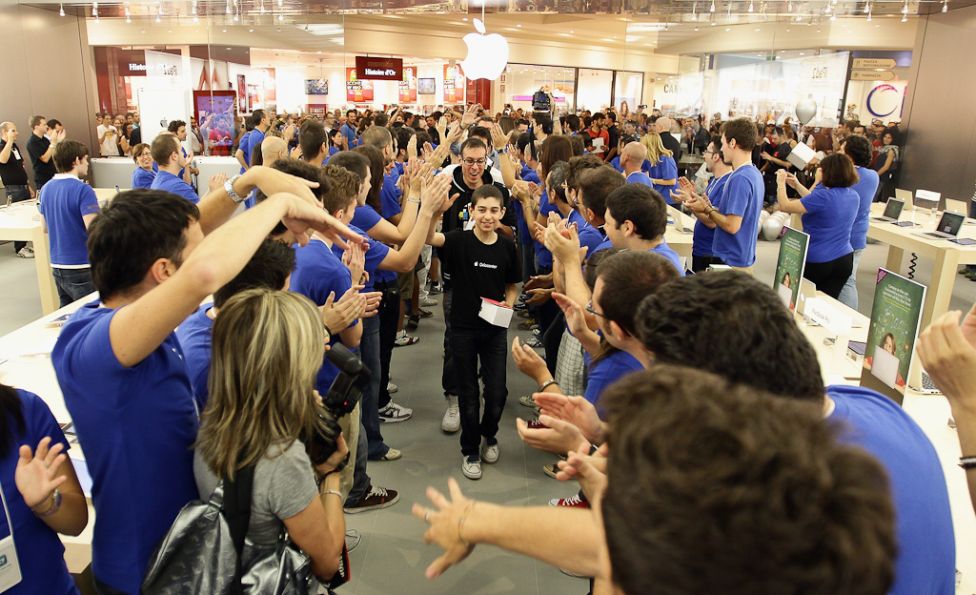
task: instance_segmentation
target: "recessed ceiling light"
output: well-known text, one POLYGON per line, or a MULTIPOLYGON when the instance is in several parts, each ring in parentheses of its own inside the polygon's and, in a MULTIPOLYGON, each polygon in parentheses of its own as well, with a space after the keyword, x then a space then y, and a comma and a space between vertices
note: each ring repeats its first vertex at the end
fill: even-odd
POLYGON ((726 32, 730 32, 731 30, 730 26, 729 28, 728 26, 725 30, 726 32))
POLYGON ((518 29, 519 28, 522 28, 522 24, 517 24, 518 29))

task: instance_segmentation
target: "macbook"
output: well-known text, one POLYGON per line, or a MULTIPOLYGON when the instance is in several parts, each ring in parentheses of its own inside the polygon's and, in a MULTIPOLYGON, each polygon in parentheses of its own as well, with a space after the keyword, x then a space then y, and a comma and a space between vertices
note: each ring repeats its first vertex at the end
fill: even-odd
POLYGON ((918 235, 939 239, 951 239, 957 237, 965 218, 963 214, 948 212, 943 213, 935 231, 929 232, 923 232, 918 235))
POLYGON ((914 207, 913 206, 913 196, 911 191, 902 189, 895 189, 895 197, 903 201, 904 205, 910 208, 914 207))
POLYGON ((914 203, 914 207, 917 209, 928 209, 934 211, 939 209, 941 198, 941 193, 920 189, 916 191, 914 203))
POLYGON ((882 222, 893 222, 898 220, 905 204, 902 200, 893 197, 888 199, 884 213, 882 216, 872 218, 872 220, 882 222))

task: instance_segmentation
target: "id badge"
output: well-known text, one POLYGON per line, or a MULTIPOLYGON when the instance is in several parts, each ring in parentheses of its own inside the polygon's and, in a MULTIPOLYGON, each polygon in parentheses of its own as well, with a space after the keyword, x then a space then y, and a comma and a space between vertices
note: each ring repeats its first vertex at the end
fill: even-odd
POLYGON ((22 576, 17 555, 9 511, 3 490, 0 485, 0 493, 4 510, 4 516, 0 520, 5 522, 5 526, 0 529, 2 537, 0 541, 0 592, 4 592, 22 582, 22 576))

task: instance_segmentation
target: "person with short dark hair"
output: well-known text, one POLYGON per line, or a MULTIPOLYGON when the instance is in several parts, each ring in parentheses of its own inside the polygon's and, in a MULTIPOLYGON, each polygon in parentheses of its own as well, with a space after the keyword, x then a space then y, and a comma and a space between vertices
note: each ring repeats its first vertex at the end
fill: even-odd
POLYGON ((185 161, 181 152, 181 147, 176 136, 169 133, 160 133, 154 140, 151 146, 151 154, 158 167, 158 171, 150 187, 153 190, 160 190, 181 196, 193 204, 199 203, 200 198, 190 185, 179 175, 186 165, 185 161))
POLYGON ((155 163, 153 159, 150 145, 143 143, 136 144, 132 151, 133 160, 137 166, 133 172, 131 182, 132 189, 138 189, 142 188, 146 189, 150 189, 157 173, 153 168, 155 163))
POLYGON ((667 226, 667 207, 662 197, 655 191, 643 185, 625 184, 611 193, 607 199, 605 231, 614 248, 654 252, 663 256, 671 262, 680 275, 684 274, 684 268, 681 257, 666 243, 664 236, 667 226))
POLYGON ((783 128, 779 126, 774 126, 768 139, 764 138, 760 154, 763 163, 760 170, 763 175, 766 189, 764 200, 764 205, 770 206, 776 202, 776 172, 782 169, 790 172, 793 166, 787 159, 792 149, 785 136, 783 128))
POLYGON ((308 120, 300 126, 299 135, 299 145, 302 155, 302 159, 306 162, 318 167, 323 166, 330 155, 328 145, 328 136, 322 123, 316 120, 308 120))
POLYGON ((284 219, 301 242, 310 226, 352 239, 359 237, 314 205, 308 187, 280 172, 254 167, 230 185, 210 192, 198 206, 175 195, 153 190, 122 191, 90 225, 88 246, 93 281, 101 299, 77 310, 61 331, 52 353, 52 363, 93 480, 93 499, 97 517, 92 547, 92 571, 96 589, 103 592, 138 593, 150 556, 184 505, 198 497, 192 469, 192 448, 197 432, 198 418, 182 350, 173 330, 200 306, 200 302, 236 276, 272 228, 284 219), (230 220, 242 200, 257 182, 270 197, 264 203, 230 220))
POLYGON ((755 263, 759 224, 759 215, 763 205, 764 185, 762 175, 752 162, 752 152, 757 142, 757 131, 755 125, 747 118, 737 118, 724 123, 721 128, 722 154, 727 163, 731 163, 733 170, 728 176, 722 196, 722 205, 718 207, 711 203, 708 197, 694 194, 684 204, 695 213, 700 213, 716 224, 712 250, 717 263, 751 272, 755 263))
MULTIPOLYGON (((732 170, 731 164, 725 162, 721 149, 722 142, 720 136, 716 135, 711 138, 703 153, 703 158, 706 168, 712 175, 705 190, 705 195, 713 206, 720 209, 728 177, 732 170)), ((694 229, 692 253, 692 271, 698 273, 708 269, 709 265, 721 263, 713 254, 713 247, 716 224, 709 216, 702 212, 695 212, 696 221, 694 229)), ((683 203, 690 198, 690 193, 685 190, 674 191, 675 198, 683 203)))
POLYGON ((346 117, 345 121, 340 128, 340 132, 344 136, 346 149, 350 149, 356 147, 360 142, 357 136, 357 110, 353 109, 349 109, 346 113, 346 117))
POLYGON ((110 114, 106 113, 102 118, 96 129, 96 133, 98 138, 99 149, 101 157, 111 157, 120 155, 119 146, 119 138, 120 132, 118 128, 114 123, 115 121, 110 114))
POLYGON ((861 446, 881 461, 890 477, 897 522, 899 551, 892 594, 906 595, 922 593, 945 595, 954 593, 955 542, 946 483, 937 453, 921 428, 892 400, 870 389, 835 384, 825 388, 815 349, 797 326, 792 315, 769 286, 741 273, 731 272, 711 272, 674 281, 641 302, 637 314, 637 332, 644 347, 642 359, 697 368, 784 398, 815 403, 829 422, 842 425, 841 440, 861 446))
POLYGON ((209 394, 208 381, 210 371, 213 324, 221 308, 231 297, 248 289, 262 288, 272 290, 287 290, 287 282, 295 266, 295 252, 292 247, 276 240, 265 239, 241 271, 213 294, 213 302, 203 305, 178 326, 176 334, 184 353, 188 373, 198 410, 202 412, 206 407, 209 394))
POLYGON ((612 429, 607 467, 607 486, 601 508, 612 581, 626 595, 653 593, 722 593, 728 595, 780 595, 784 593, 829 593, 839 595, 884 595, 892 585, 896 570, 893 561, 901 544, 894 531, 895 516, 884 470, 873 457, 841 439, 839 430, 821 422, 816 407, 780 400, 749 387, 686 368, 655 366, 654 370, 628 376, 606 394, 612 429), (710 560, 705 564, 673 564, 673 560, 710 560))
MULTIPOLYGON (((469 232, 455 227, 445 233, 433 233, 429 244, 440 249, 444 276, 452 281, 453 303, 450 309, 450 345, 453 355, 460 411, 462 472, 468 479, 481 479, 483 461, 490 464, 497 462, 499 455, 497 432, 507 396, 506 375, 507 327, 494 326, 479 317, 483 299, 494 300, 511 309, 519 293, 516 284, 520 281, 519 260, 514 242, 508 237, 497 231, 505 214, 506 197, 494 184, 483 184, 471 193, 469 209, 473 227, 469 232), (484 412, 480 415, 480 397, 484 397, 484 412), (484 391, 480 390, 479 378, 484 384, 484 391)), ((486 153, 482 144, 478 151, 462 151, 467 160, 486 153)))
POLYGON ((67 139, 57 146, 54 161, 59 172, 39 193, 39 202, 42 224, 50 239, 50 254, 51 264, 61 308, 94 292, 87 248, 88 229, 100 209, 94 190, 80 179, 89 173, 88 148, 82 143, 67 139))
POLYGON ((241 141, 235 156, 238 161, 242 166, 240 173, 244 173, 251 165, 251 160, 256 148, 258 151, 264 139, 266 131, 270 128, 270 116, 262 109, 255 109, 249 117, 252 126, 252 130, 241 141))
POLYGON ((867 243, 867 232, 869 227, 870 209, 879 184, 878 173, 870 167, 872 159, 872 150, 870 142, 863 136, 856 135, 847 139, 842 148, 843 152, 850 157, 854 164, 858 181, 852 188, 858 195, 859 199, 858 213, 851 230, 851 242, 854 253, 852 267, 852 272, 840 292, 838 300, 855 310, 858 308, 858 298, 856 280, 860 259, 867 243))
POLYGON ((859 196, 852 188, 859 180, 853 163, 847 155, 842 153, 834 153, 822 159, 817 170, 815 186, 808 190, 795 177, 782 170, 777 176, 777 194, 779 207, 782 212, 801 214, 804 231, 810 235, 804 277, 815 283, 819 290, 836 299, 853 272, 854 249, 851 242, 852 230, 860 207, 859 196), (788 198, 786 191, 787 182, 802 198, 797 200, 788 198))
POLYGON ((37 193, 57 172, 53 160, 54 155, 57 145, 65 139, 64 129, 52 139, 47 138, 48 128, 46 119, 42 116, 36 115, 31 118, 29 122, 32 134, 27 143, 27 150, 30 157, 34 174, 34 183, 37 193))

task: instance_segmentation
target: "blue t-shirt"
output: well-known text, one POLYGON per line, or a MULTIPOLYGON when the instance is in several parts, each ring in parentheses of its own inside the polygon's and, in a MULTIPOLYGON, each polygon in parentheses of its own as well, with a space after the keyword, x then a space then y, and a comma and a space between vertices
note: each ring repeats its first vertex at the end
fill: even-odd
POLYGON ((399 176, 395 171, 388 174, 384 174, 384 180, 380 195, 382 216, 387 219, 394 217, 402 212, 400 201, 401 199, 401 191, 397 184, 399 176))
POLYGON ((870 208, 879 183, 879 176, 875 170, 861 167, 855 167, 860 180, 852 188, 859 196, 859 207, 851 233, 851 245, 854 250, 864 249, 866 245, 867 233, 869 226, 870 208))
POLYGON ((208 379, 212 353, 212 338, 213 320, 206 314, 214 305, 208 304, 202 306, 193 314, 180 324, 175 332, 184 353, 188 375, 199 411, 203 413, 209 396, 208 387, 208 379))
MULTIPOLYGON (((678 176, 678 169, 675 161, 672 156, 662 155, 657 163, 651 166, 650 171, 647 173, 650 178, 667 180, 672 179, 676 180, 678 176)), ((676 182, 670 185, 653 184, 653 188, 658 191, 668 204, 673 205, 674 201, 671 196, 671 191, 677 187, 676 182)))
MULTIPOLYGON (((542 269, 551 270, 553 263, 553 258, 551 252, 545 247, 544 243, 533 240, 535 241, 535 254, 537 267, 542 269)), ((548 218, 549 214, 554 212, 559 214, 557 207, 550 202, 548 198, 547 191, 543 190, 540 199, 540 215, 544 218, 548 218)))
MULTIPOLYGON (((359 205, 356 208, 351 224, 361 230, 368 232, 379 223, 382 218, 380 214, 370 206, 366 205, 359 205)), ((396 280, 397 276, 396 272, 387 270, 376 270, 374 275, 371 271, 370 280, 366 288, 367 291, 372 291, 376 283, 391 283, 396 280)), ((374 242, 370 241, 370 249, 372 249, 374 243, 381 244, 378 240, 374 242)))
POLYGON ((665 257, 674 265, 680 276, 684 276, 685 270, 681 258, 663 239, 662 242, 648 251, 665 257))
POLYGON ((626 177, 626 182, 634 184, 642 184, 646 186, 651 188, 656 189, 649 176, 645 172, 637 171, 633 172, 626 177))
MULTIPOLYGON (((253 131, 253 130, 244 133, 241 137, 238 143, 238 149, 244 153, 244 159, 245 163, 250 164, 249 153, 249 147, 248 140, 253 131)), ((243 166, 240 170, 241 175, 246 171, 244 167, 243 166)))
POLYGON ((609 164, 616 170, 619 172, 623 173, 623 169, 620 165, 620 158, 619 156, 615 156, 614 158, 610 160, 609 164))
MULTIPOLYGON (((11 518, 14 540, 22 577, 21 583, 3 592, 7 595, 49 594, 63 595, 79 593, 64 561, 64 548, 57 533, 46 525, 27 505, 16 486, 15 477, 19 446, 26 444, 34 450, 42 438, 50 436, 52 448, 55 444, 64 444, 63 452, 67 453, 69 446, 58 424, 46 404, 34 394, 23 390, 17 390, 25 425, 23 434, 12 434, 9 450, 0 463, 0 480, 11 518)), ((0 533, 5 537, 10 534, 5 517, 0 511, 0 533)), ((12 432, 16 429, 12 415, 8 415, 7 426, 12 432)))
POLYGON ((62 329, 52 353, 52 362, 69 412, 74 423, 92 480, 92 493, 96 515, 92 547, 94 575, 105 584, 123 592, 138 593, 149 558, 183 506, 199 496, 193 475, 192 448, 198 429, 198 416, 181 346, 173 332, 142 362, 128 369, 114 356, 109 333, 110 323, 117 310, 103 307, 97 300, 79 309, 62 329))
POLYGON ((604 242, 606 238, 603 235, 598 229, 589 224, 579 212, 574 209, 569 213, 568 220, 569 224, 576 223, 580 246, 588 248, 587 255, 593 254, 597 247, 604 242))
POLYGON ((141 167, 136 167, 132 174, 131 185, 132 189, 138 189, 140 188, 147 189, 151 188, 152 183, 155 179, 156 173, 155 171, 146 170, 141 167))
POLYGON ((858 194, 852 188, 828 188, 818 184, 806 197, 800 199, 807 212, 801 217, 804 231, 810 235, 807 262, 814 263, 828 262, 854 252, 851 242, 851 233, 859 206, 858 194))
POLYGON ((250 166, 253 155, 255 150, 260 151, 260 147, 266 135, 255 127, 246 138, 246 142, 242 141, 240 148, 244 153, 245 162, 250 166))
POLYGON ((354 148, 357 144, 356 139, 357 141, 356 129, 345 122, 340 129, 340 133, 346 138, 347 142, 347 147, 350 149, 354 148))
MULTIPOLYGON (((368 274, 369 281, 364 285, 364 291, 369 292, 373 290, 378 268, 383 261, 388 256, 390 250, 389 246, 378 241, 370 241, 365 256, 365 264, 364 269, 368 274)), ((333 245, 331 249, 334 254, 341 260, 343 253, 343 249, 337 245, 333 245)), ((365 237, 367 234, 360 228, 351 223, 349 227, 358 234, 365 237)), ((342 296, 337 294, 336 299, 342 296)), ((372 210, 369 206, 364 208, 372 210)))
POLYGON ((605 413, 599 403, 599 398, 607 387, 629 373, 642 370, 643 368, 639 361, 625 351, 615 350, 608 355, 593 362, 588 363, 588 371, 584 399, 597 406, 602 419, 605 413))
POLYGON ((151 189, 167 191, 182 197, 195 204, 199 202, 199 197, 190 185, 186 183, 183 179, 168 172, 160 170, 155 177, 151 185, 151 189))
POLYGON ((587 258, 601 251, 606 250, 613 248, 613 246, 609 238, 605 237, 597 246, 587 253, 587 258))
POLYGON ((829 419, 850 426, 841 435, 842 440, 862 447, 881 462, 889 477, 896 519, 898 551, 895 568, 895 581, 890 595, 951 595, 955 594, 955 541, 949 500, 944 474, 935 449, 920 427, 893 401, 871 390, 858 386, 827 386, 827 393, 835 403, 835 409, 829 419))
MULTIPOLYGON (((695 256, 712 256, 713 244, 715 232, 715 228, 710 228, 699 220, 696 219, 693 235, 693 243, 692 254, 695 256)), ((728 173, 720 178, 712 178, 709 182, 705 192, 713 206, 721 212, 722 198, 728 178, 728 173)))
MULTIPOLYGON (((350 271, 330 249, 326 244, 318 240, 313 240, 303 247, 296 246, 296 266, 291 276, 289 290, 309 297, 316 305, 321 306, 325 304, 330 293, 334 293, 334 300, 340 299, 352 286, 350 271)), ((338 374, 338 369, 324 357, 323 364, 316 378, 316 389, 324 396, 338 374)), ((332 340, 333 344, 339 340, 339 332, 345 329, 331 329, 335 334, 332 340)))
POLYGON ((719 258, 727 265, 734 267, 749 267, 755 263, 759 216, 762 209, 765 187, 762 175, 755 166, 750 163, 742 166, 725 176, 728 178, 723 194, 721 212, 726 215, 742 216, 741 226, 736 234, 730 234, 719 227, 715 227, 712 251, 712 255, 719 258))
POLYGON ((75 176, 59 173, 40 190, 39 209, 45 220, 50 240, 50 263, 55 268, 62 266, 74 268, 80 265, 88 265, 87 232, 83 216, 100 213, 100 208, 94 190, 75 176))

